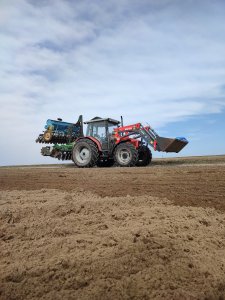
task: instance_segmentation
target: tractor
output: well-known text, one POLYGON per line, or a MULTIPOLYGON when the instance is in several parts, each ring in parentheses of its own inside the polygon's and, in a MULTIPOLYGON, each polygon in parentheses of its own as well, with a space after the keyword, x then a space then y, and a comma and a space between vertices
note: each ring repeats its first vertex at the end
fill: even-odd
POLYGON ((46 131, 37 138, 36 142, 43 143, 50 143, 55 145, 41 148, 42 155, 49 156, 64 160, 72 160, 76 166, 81 168, 98 166, 99 167, 109 167, 115 165, 122 167, 146 166, 152 161, 152 154, 149 145, 156 151, 171 152, 177 153, 187 145, 188 141, 183 137, 179 137, 174 139, 161 137, 149 126, 144 126, 140 123, 124 126, 122 116, 120 121, 109 118, 96 117, 84 123, 87 124, 87 131, 85 137, 83 133, 83 119, 81 115, 75 124, 64 122, 60 119, 56 120, 48 120, 45 127, 46 131))

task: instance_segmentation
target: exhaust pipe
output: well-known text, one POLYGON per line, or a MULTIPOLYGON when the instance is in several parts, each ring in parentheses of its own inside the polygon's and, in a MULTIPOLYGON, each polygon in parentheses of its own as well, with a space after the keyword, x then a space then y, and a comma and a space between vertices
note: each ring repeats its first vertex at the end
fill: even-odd
POLYGON ((121 127, 123 127, 123 116, 121 116, 121 127))

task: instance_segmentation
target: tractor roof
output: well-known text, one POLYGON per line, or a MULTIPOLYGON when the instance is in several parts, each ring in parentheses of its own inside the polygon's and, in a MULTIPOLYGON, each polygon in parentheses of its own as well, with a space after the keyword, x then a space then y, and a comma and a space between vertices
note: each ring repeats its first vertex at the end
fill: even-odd
POLYGON ((119 121, 114 119, 108 118, 94 117, 94 118, 88 121, 84 122, 86 124, 100 122, 106 121, 113 124, 113 125, 117 125, 121 122, 119 121))

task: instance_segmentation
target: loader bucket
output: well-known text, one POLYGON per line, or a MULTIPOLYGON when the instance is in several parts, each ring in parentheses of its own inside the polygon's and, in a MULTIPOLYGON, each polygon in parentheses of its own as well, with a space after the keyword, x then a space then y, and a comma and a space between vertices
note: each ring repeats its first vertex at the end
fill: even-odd
POLYGON ((168 138, 162 137, 157 136, 157 149, 158 151, 167 152, 173 152, 177 153, 181 151, 188 143, 187 139, 183 137, 172 138, 168 138))

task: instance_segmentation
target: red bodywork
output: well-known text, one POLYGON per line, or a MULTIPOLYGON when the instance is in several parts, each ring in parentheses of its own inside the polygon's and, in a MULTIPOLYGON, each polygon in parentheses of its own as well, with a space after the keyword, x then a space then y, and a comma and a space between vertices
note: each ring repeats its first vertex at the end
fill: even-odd
MULTIPOLYGON (((136 139, 132 138, 129 137, 129 133, 130 135, 134 130, 139 129, 140 129, 141 123, 135 123, 137 124, 130 125, 114 128, 113 135, 114 140, 115 138, 115 145, 118 145, 119 143, 128 141, 132 143, 135 147, 136 148, 138 148, 140 144, 140 141, 136 139)), ((97 139, 91 136, 85 136, 87 137, 82 137, 77 139, 76 141, 80 140, 84 138, 86 139, 87 138, 93 141, 97 146, 100 152, 101 150, 102 152, 102 147, 101 142, 97 139)), ((150 127, 144 127, 147 129, 150 127)))
POLYGON ((139 140, 132 138, 131 139, 129 135, 137 129, 140 129, 141 123, 136 123, 136 124, 119 127, 114 129, 113 137, 115 138, 115 143, 116 145, 122 142, 124 142, 128 141, 133 144, 136 149, 139 148, 140 142, 139 140))
MULTIPOLYGON (((119 127, 114 128, 112 135, 114 139, 115 143, 115 146, 119 144, 119 143, 128 142, 128 141, 133 144, 136 149, 137 149, 140 147, 141 141, 135 138, 131 138, 130 136, 137 130, 141 128, 141 123, 137 123, 135 124, 119 127)), ((102 147, 101 143, 98 139, 91 136, 85 136, 87 137, 82 137, 77 139, 77 141, 83 139, 83 138, 87 138, 91 140, 97 145, 98 149, 101 153, 102 149, 102 147)), ((157 141, 155 140, 153 145, 154 149, 155 151, 157 147, 157 141)), ((146 126, 145 129, 148 130, 150 129, 150 126, 146 126)))
MULTIPOLYGON (((125 126, 114 129, 115 134, 114 135, 116 139, 116 144, 117 144, 124 141, 128 141, 132 143, 135 147, 136 149, 139 148, 141 142, 139 140, 132 138, 129 137, 134 131, 141 128, 141 123, 135 123, 137 124, 129 125, 125 126), (121 135, 124 134, 126 135, 121 135)), ((154 140, 153 145, 154 150, 156 151, 157 149, 157 142, 158 141, 154 140)), ((151 128, 152 127, 148 126, 143 127, 148 131, 151 129, 151 128)))

